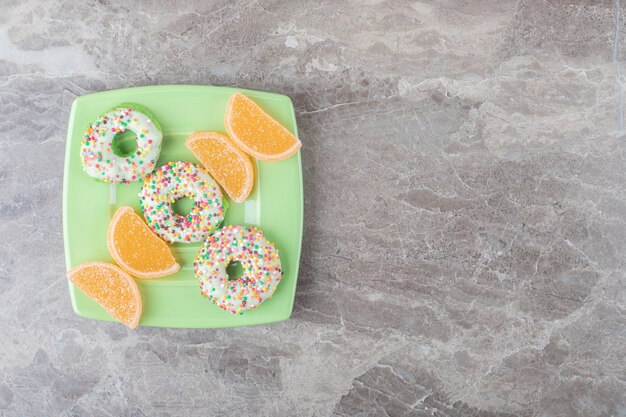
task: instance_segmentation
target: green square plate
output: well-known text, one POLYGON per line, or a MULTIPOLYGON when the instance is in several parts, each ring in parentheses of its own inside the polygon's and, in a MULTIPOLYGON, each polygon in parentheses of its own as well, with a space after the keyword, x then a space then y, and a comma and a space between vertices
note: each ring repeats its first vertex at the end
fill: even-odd
MULTIPOLYGON (((295 114, 291 100, 284 95, 222 87, 172 85, 122 89, 81 96, 74 101, 70 114, 65 163, 63 205, 64 237, 66 264, 68 269, 86 261, 102 260, 112 262, 107 247, 106 233, 111 215, 122 205, 132 206, 140 214, 139 197, 140 183, 114 185, 98 182, 83 172, 79 155, 80 145, 85 128, 109 109, 123 102, 133 102, 147 107, 162 126, 164 137, 161 154, 157 166, 169 161, 181 160, 198 162, 183 143, 191 132, 197 130, 211 130, 224 131, 223 118, 228 99, 233 93, 240 91, 250 97, 297 136, 295 114)), ((301 158, 299 153, 281 162, 256 162, 257 173, 252 194, 244 203, 236 204, 230 201, 224 224, 242 224, 259 226, 280 251, 284 276, 272 299, 266 301, 256 309, 237 316, 223 311, 201 296, 192 263, 202 243, 173 245, 172 249, 181 267, 179 272, 171 276, 150 280, 137 280, 142 297, 143 311, 140 324, 147 326, 203 328, 242 326, 275 322, 288 319, 293 308, 301 248, 303 224, 303 196, 301 158)), ((95 302, 69 282, 72 305, 77 314, 84 317, 105 320, 114 320, 95 302)))

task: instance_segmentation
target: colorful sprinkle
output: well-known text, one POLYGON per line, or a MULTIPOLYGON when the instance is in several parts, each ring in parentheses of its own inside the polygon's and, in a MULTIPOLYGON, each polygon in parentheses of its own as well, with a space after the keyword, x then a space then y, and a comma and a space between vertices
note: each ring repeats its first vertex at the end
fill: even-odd
POLYGON ((151 123, 147 115, 129 107, 122 107, 111 111, 101 116, 86 129, 82 143, 80 153, 84 171, 89 175, 102 181, 115 184, 122 183, 128 183, 144 177, 153 171, 160 152, 160 146, 163 137, 162 132, 151 123), (137 135, 137 154, 142 165, 138 170, 128 168, 136 166, 135 154, 129 158, 116 155, 113 151, 111 145, 116 137, 123 133, 127 128, 137 135), (106 160, 108 164, 98 164, 102 159, 106 160))
POLYGON ((194 262, 194 268, 196 276, 200 282, 201 292, 204 296, 224 310, 236 314, 241 314, 244 310, 254 309, 265 300, 271 297, 279 283, 283 274, 278 250, 263 235, 262 231, 254 227, 238 226, 226 226, 207 238, 194 262), (230 280, 225 268, 232 262, 239 262, 243 270, 242 278, 235 280, 230 280))
POLYGON ((219 187, 210 175, 203 169, 189 162, 170 162, 160 167, 152 174, 144 178, 144 183, 140 194, 142 210, 148 224, 160 237, 169 242, 195 242, 203 240, 206 236, 214 232, 223 220, 225 209, 219 187), (185 216, 175 213, 172 208, 172 204, 177 200, 187 197, 195 201, 190 213, 185 216), (214 197, 210 200, 204 196, 208 194, 214 197))

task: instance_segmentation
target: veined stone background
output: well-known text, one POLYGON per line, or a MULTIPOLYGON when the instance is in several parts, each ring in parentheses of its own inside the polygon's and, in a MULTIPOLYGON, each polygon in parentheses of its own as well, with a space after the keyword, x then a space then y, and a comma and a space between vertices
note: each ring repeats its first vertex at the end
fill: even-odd
POLYGON ((626 51, 626 6, 617 1, 286 1, 34 1, 0 0, 0 403, 3 416, 626 416, 626 301, 624 261, 626 252, 626 138, 624 134, 624 83, 626 51), (103 90, 168 83, 237 86, 287 94, 294 100, 301 139, 305 187, 305 235, 295 307, 291 320, 273 325, 221 330, 127 329, 120 324, 86 320, 73 314, 68 293, 62 245, 61 197, 65 138, 70 105, 77 96, 103 90))

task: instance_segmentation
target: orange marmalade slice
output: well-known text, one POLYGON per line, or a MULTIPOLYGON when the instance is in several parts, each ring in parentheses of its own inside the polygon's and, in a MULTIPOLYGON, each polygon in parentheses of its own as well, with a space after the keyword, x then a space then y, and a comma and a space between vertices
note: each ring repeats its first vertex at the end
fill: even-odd
POLYGON ((125 206, 119 208, 111 220, 108 231, 108 246, 111 256, 120 267, 130 274, 138 278, 154 278, 166 276, 179 271, 179 266, 167 244, 156 235, 152 231, 139 215, 130 207, 125 206))
POLYGON ((210 131, 197 131, 190 135, 185 144, 205 167, 233 201, 241 203, 248 197, 253 187, 254 179, 254 170, 250 158, 232 142, 230 138, 222 133, 210 131))
POLYGON ((79 265, 67 272, 68 279, 88 296, 98 303, 112 316, 132 329, 138 325, 142 310, 142 301, 137 285, 132 277, 115 265, 105 262, 86 262, 79 265))
POLYGON ((264 111, 251 99, 240 93, 235 93, 229 100, 226 111, 224 123, 227 132, 237 146, 256 159, 267 161, 278 161, 292 156, 301 146, 300 140, 264 111))

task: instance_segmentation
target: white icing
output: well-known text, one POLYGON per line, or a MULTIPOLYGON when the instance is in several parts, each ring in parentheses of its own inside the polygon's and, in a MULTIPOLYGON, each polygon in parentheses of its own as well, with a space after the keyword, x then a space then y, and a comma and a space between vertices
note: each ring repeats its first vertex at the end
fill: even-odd
POLYGON ((168 163, 160 167, 152 174, 146 177, 140 195, 142 208, 148 225, 162 238, 169 242, 195 242, 203 240, 206 236, 214 232, 224 219, 225 208, 221 192, 218 185, 206 171, 189 162, 178 161, 168 163), (186 217, 173 212, 172 203, 185 196, 194 200, 194 205, 190 213, 186 217))
POLYGON ((195 271, 200 283, 202 294, 221 308, 232 313, 239 313, 246 310, 255 308, 264 301, 271 297, 280 281, 282 276, 281 264, 277 249, 263 235, 262 231, 253 227, 237 226, 226 226, 207 238, 194 263, 195 271), (226 269, 230 262, 239 262, 243 270, 243 275, 240 279, 230 281, 226 269))
POLYGON ((101 181, 112 183, 127 183, 141 179, 153 171, 160 152, 163 135, 147 115, 129 107, 123 107, 110 111, 91 124, 85 133, 81 147, 81 157, 84 171, 89 175, 101 181), (126 157, 119 156, 114 153, 112 144, 115 137, 119 134, 123 133, 127 128, 136 134, 137 148, 133 154, 126 157))

